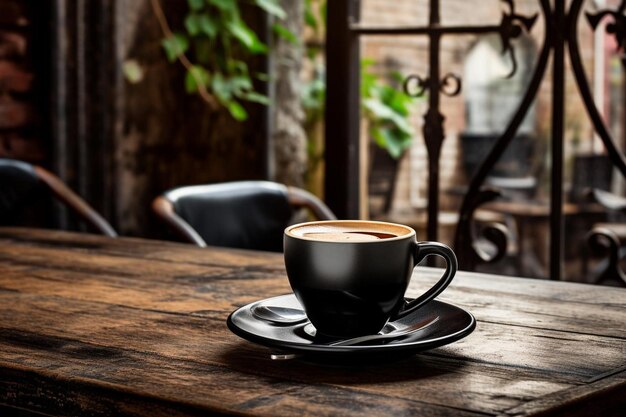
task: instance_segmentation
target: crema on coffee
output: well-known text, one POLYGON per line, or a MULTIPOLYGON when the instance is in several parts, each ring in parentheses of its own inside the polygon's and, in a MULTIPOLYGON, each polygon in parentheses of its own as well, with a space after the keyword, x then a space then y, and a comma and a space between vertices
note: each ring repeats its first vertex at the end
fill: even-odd
POLYGON ((288 233, 296 237, 314 240, 330 242, 365 242, 389 239, 410 234, 412 230, 407 227, 381 223, 371 222, 345 221, 343 222, 333 222, 329 224, 320 223, 298 226, 288 229, 288 233))

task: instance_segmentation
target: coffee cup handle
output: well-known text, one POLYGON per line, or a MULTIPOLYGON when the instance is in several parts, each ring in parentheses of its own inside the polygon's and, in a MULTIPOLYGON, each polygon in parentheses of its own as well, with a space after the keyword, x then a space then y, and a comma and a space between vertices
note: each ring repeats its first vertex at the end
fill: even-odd
POLYGON ((394 320, 401 318, 416 310, 436 297, 449 285, 456 273, 458 268, 458 264, 456 256, 450 247, 441 243, 435 242, 416 242, 413 254, 415 265, 419 264, 424 258, 431 255, 435 255, 443 257, 446 261, 446 269, 443 275, 435 285, 423 294, 410 302, 405 301, 399 312, 391 319, 394 320))

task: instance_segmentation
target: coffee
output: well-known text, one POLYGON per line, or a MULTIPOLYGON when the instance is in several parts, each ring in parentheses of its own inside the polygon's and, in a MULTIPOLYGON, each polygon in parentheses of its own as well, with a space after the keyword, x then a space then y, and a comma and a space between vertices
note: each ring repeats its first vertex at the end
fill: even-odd
POLYGON ((351 243, 360 242, 365 242, 396 238, 400 236, 410 234, 411 230, 393 225, 370 222, 346 222, 338 225, 315 224, 302 226, 291 229, 290 233, 298 237, 313 240, 331 242, 347 242, 351 243))

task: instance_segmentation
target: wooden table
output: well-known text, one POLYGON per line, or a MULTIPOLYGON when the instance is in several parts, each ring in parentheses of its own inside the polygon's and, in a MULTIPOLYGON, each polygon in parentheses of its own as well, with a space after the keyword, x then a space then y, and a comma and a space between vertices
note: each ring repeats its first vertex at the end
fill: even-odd
MULTIPOLYGON (((0 229, 0 404, 52 414, 75 415, 145 415, 154 416, 211 415, 290 416, 313 415, 343 416, 422 415, 434 416, 623 415, 626 411, 626 289, 465 273, 461 273, 441 298, 470 310, 478 320, 477 330, 464 340, 396 362, 345 367, 311 363, 301 360, 271 362, 267 349, 238 338, 227 329, 225 321, 231 310, 258 299, 290 292, 280 255, 223 249, 200 249, 187 245, 136 239, 112 239, 89 235, 19 229, 0 229)), ((438 269, 419 269, 408 293, 414 296, 439 274, 438 269)), ((7 415, 9 410, 0 408, 0 415, 7 415)))

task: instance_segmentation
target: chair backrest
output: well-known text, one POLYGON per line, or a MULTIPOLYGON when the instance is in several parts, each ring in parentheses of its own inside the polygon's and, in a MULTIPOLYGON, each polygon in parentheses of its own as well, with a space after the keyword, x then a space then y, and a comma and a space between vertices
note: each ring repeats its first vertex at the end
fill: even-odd
POLYGON ((154 200, 153 207, 156 214, 174 229, 177 234, 186 241, 202 247, 206 245, 281 252, 284 227, 289 225, 294 216, 295 208, 308 208, 321 220, 335 219, 334 214, 317 198, 304 190, 266 181, 240 181, 207 185, 188 186, 169 190, 154 200))
POLYGON ((30 205, 37 204, 37 200, 45 194, 49 193, 66 206, 72 212, 98 232, 111 237, 116 237, 117 233, 106 220, 82 199, 67 187, 58 177, 41 167, 32 165, 22 161, 0 158, 0 224, 9 225, 30 205))

